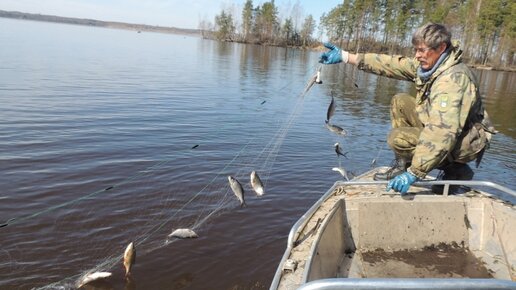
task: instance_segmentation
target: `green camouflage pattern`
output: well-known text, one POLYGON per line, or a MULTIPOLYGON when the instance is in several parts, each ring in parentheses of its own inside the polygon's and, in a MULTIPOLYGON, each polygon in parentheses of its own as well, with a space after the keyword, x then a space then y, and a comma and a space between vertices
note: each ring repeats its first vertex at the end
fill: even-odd
POLYGON ((419 119, 417 113, 416 114, 415 98, 409 94, 403 93, 399 93, 394 96, 391 100, 391 108, 390 115, 392 124, 392 128, 410 127, 414 127, 423 128, 423 125, 419 119))
POLYGON ((391 110, 390 114, 392 125, 392 129, 388 137, 387 142, 397 155, 402 157, 406 160, 411 160, 414 154, 415 149, 419 141, 419 137, 424 126, 418 118, 415 108, 415 98, 405 93, 401 93, 394 96, 391 101, 391 110))
POLYGON ((428 172, 445 164, 452 161, 466 163, 475 159, 481 154, 488 144, 494 129, 491 125, 481 100, 476 78, 468 67, 461 60, 462 52, 459 48, 457 43, 454 43, 448 56, 427 81, 422 81, 417 75, 417 68, 420 64, 415 58, 367 53, 358 55, 358 68, 365 71, 392 78, 414 82, 417 93, 412 106, 405 97, 401 102, 399 98, 392 104, 395 111, 394 105, 407 111, 415 110, 419 124, 409 120, 402 120, 407 116, 401 116, 397 118, 391 113, 393 129, 389 136, 388 142, 395 152, 403 156, 410 156, 412 161, 409 170, 420 178, 424 178, 428 172))

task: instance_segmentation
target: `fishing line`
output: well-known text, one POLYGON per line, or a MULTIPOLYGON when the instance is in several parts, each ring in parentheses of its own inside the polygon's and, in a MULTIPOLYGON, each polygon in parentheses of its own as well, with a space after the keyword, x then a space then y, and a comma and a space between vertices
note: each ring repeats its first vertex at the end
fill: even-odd
POLYGON ((145 233, 142 234, 142 236, 147 236, 147 237, 139 241, 139 245, 144 242, 171 220, 182 210, 197 198, 201 193, 218 179, 222 174, 240 155, 246 148, 254 139, 253 137, 232 159, 224 166, 222 170, 220 170, 214 178, 199 191, 189 200, 185 203, 172 215, 166 220, 154 228, 145 233))
MULTIPOLYGON (((279 150, 288 132, 288 131, 299 114, 302 108, 303 98, 308 92, 300 94, 293 111, 283 126, 281 126, 274 136, 262 150, 258 156, 253 158, 251 162, 247 163, 246 167, 250 167, 262 158, 263 154, 267 152, 267 155, 264 162, 266 171, 266 176, 265 180, 267 181, 272 167, 279 152, 279 150)), ((140 237, 145 237, 142 239, 137 239, 136 245, 140 245, 150 238, 168 223, 189 204, 194 201, 197 197, 216 181, 242 154, 256 137, 248 142, 216 175, 216 176, 181 207, 167 219, 155 227, 141 234, 140 237)), ((224 205, 230 199, 221 199, 220 204, 205 217, 201 219, 202 213, 198 215, 197 219, 192 227, 194 229, 199 227, 211 217, 221 210, 224 205)), ((113 259, 113 261, 106 261, 103 265, 104 267, 113 266, 121 259, 121 254, 113 259)), ((144 252, 146 253, 152 252, 163 245, 159 245, 155 248, 148 249, 144 252)), ((225 190, 224 198, 230 196, 230 190, 225 190)), ((237 172, 236 176, 240 176, 238 174, 248 168, 242 168, 237 172)), ((166 244, 170 243, 168 240, 166 244)), ((285 89, 286 87, 281 88, 285 89)))
MULTIPOLYGON (((265 171, 264 178, 264 186, 267 184, 270 174, 272 168, 278 155, 280 148, 283 143, 286 136, 293 124, 300 114, 302 110, 305 95, 310 91, 303 90, 303 91, 299 96, 298 100, 295 105, 293 110, 289 117, 282 127, 279 128, 274 136, 268 144, 263 149, 257 158, 261 158, 263 154, 267 153, 261 169, 265 171)), ((317 64, 312 67, 312 71, 317 65, 317 64)))
MULTIPOLYGON (((280 148, 287 134, 295 119, 299 116, 302 106, 302 99, 307 92, 300 95, 294 107, 294 109, 287 120, 276 132, 274 136, 262 150, 258 156, 252 158, 251 162, 248 162, 246 166, 240 169, 236 175, 238 176, 240 172, 246 169, 245 167, 250 167, 265 156, 264 166, 261 170, 266 169, 266 180, 268 180, 269 174, 277 156, 280 148)), ((140 234, 135 240, 135 245, 139 246, 152 237, 173 219, 187 206, 191 203, 202 193, 209 187, 214 184, 217 179, 233 164, 239 159, 243 153, 256 138, 256 137, 248 142, 216 175, 213 179, 209 182, 189 200, 185 203, 171 215, 166 219, 157 225, 140 234)), ((223 199, 219 199, 220 201, 216 208, 210 211, 205 217, 201 218, 203 213, 198 214, 193 226, 194 229, 200 226, 210 218, 220 211, 232 199, 226 198, 232 195, 229 190, 226 190, 223 199)), ((123 255, 116 255, 106 259, 92 270, 86 271, 88 272, 112 268, 120 261, 123 255)), ((163 243, 154 247, 145 249, 143 253, 149 253, 163 246, 163 243)), ((245 159, 243 164, 246 164, 245 159)), ((75 276, 80 277, 81 275, 75 276)))
MULTIPOLYGON (((225 179, 223 185, 218 181, 235 167, 234 176, 241 178, 244 171, 247 176, 256 166, 263 174, 264 185, 266 185, 282 145, 290 129, 301 114, 305 96, 310 92, 304 90, 297 95, 296 102, 286 120, 277 127, 275 131, 263 133, 262 137, 274 132, 265 146, 256 140, 263 140, 257 135, 250 139, 221 169, 217 171, 213 178, 192 196, 184 200, 176 200, 171 192, 165 194, 157 212, 144 221, 143 227, 133 228, 130 224, 124 225, 119 229, 126 236, 131 236, 139 253, 144 255, 169 244, 177 240, 168 240, 164 237, 155 239, 164 229, 172 224, 182 226, 189 225, 193 229, 198 228, 215 216, 229 209, 231 203, 237 202, 225 179), (181 215, 188 207, 195 205, 192 216, 181 215), (176 209, 175 205, 179 205, 176 209)), ((109 197, 115 192, 120 193, 117 189, 133 182, 142 182, 153 186, 154 182, 145 178, 149 176, 153 176, 163 169, 177 156, 187 156, 193 152, 190 147, 188 151, 182 150, 177 154, 173 154, 162 160, 113 185, 27 215, 9 219, 0 227, 14 224, 38 217, 52 211, 75 206, 100 194, 109 197)), ((46 289, 69 283, 73 283, 85 274, 97 271, 104 271, 112 268, 121 261, 123 255, 121 245, 110 240, 101 241, 96 239, 97 246, 93 250, 95 255, 91 259, 95 266, 76 275, 71 275, 60 281, 45 286, 39 289, 46 289), (95 262, 95 257, 99 257, 100 261, 95 262)), ((295 82, 291 80, 276 92, 281 93, 295 82)), ((95 217, 95 209, 85 212, 86 216, 95 217)), ((109 221, 99 220, 99 226, 103 224, 109 225, 109 221)), ((146 213, 150 209, 142 208, 138 212, 146 213)), ((312 74, 318 63, 309 68, 312 74)), ((66 223, 66 219, 62 222, 58 222, 61 226, 66 223)), ((86 260, 82 259, 81 264, 87 264, 86 260)))
POLYGON ((375 165, 379 158, 381 153, 387 144, 386 142, 382 142, 382 144, 379 148, 378 152, 376 156, 371 162, 370 166, 371 168, 375 165))
POLYGON ((149 167, 143 170, 132 176, 127 178, 120 182, 113 185, 100 190, 95 191, 75 199, 53 206, 47 208, 37 212, 24 216, 12 218, 8 219, 5 223, 0 224, 0 228, 10 225, 18 223, 22 221, 28 220, 46 213, 51 211, 65 207, 79 202, 90 198, 100 193, 106 192, 114 189, 128 183, 141 177, 150 174, 154 170, 158 169, 166 165, 171 159, 161 161, 156 164, 149 167))

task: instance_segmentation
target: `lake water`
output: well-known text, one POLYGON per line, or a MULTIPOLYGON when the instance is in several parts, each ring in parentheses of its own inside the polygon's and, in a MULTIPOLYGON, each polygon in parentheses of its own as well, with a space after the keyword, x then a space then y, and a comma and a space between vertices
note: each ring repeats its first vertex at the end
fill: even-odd
MULTIPOLYGON (((374 157, 379 165, 388 165, 393 157, 384 140, 390 127, 389 100, 396 92, 413 92, 411 84, 365 74, 345 65, 327 66, 322 71, 323 84, 314 86, 307 95, 302 94, 306 82, 316 69, 319 53, 299 50, 216 42, 188 36, 148 33, 5 19, 0 19, 0 107, 0 223, 10 223, 0 229, 0 289, 71 288, 80 275, 92 270, 109 270, 114 275, 95 289, 267 289, 285 248, 288 232, 297 219, 340 177, 330 169, 338 164, 333 144, 338 141, 349 153, 341 164, 356 174, 369 170, 374 157), (336 136, 323 126, 332 91, 336 95, 337 111, 332 121, 349 132, 347 137, 336 136), (126 245, 133 240, 137 246, 137 259, 131 279, 126 283, 121 257, 126 245), (242 208, 228 186, 227 175, 232 175, 241 181, 246 191, 247 207, 242 208), (249 189, 249 173, 257 169, 266 185, 266 195, 257 198, 249 189), (166 239, 174 228, 195 228, 200 238, 189 240, 166 239)), ((475 176, 476 180, 488 180, 515 189, 516 165, 515 145, 516 73, 478 71, 487 109, 499 131, 475 176)))

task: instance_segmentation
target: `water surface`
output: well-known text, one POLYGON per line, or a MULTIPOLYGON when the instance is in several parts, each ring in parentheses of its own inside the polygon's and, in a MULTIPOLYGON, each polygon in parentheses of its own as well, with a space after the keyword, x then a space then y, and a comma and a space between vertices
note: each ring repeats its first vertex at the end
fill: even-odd
MULTIPOLYGON (((384 142, 389 128, 389 100, 396 92, 413 92, 412 84, 364 74, 349 66, 339 65, 323 68, 323 85, 315 86, 305 97, 301 96, 305 83, 317 67, 318 52, 216 42, 190 37, 4 19, 0 19, 0 102, 2 110, 0 121, 0 222, 12 219, 9 225, 0 229, 0 289, 28 289, 56 285, 67 287, 84 272, 93 269, 106 269, 114 273, 104 289, 267 289, 283 252, 290 227, 340 176, 330 169, 338 164, 332 145, 338 141, 349 154, 342 161, 347 170, 357 174, 369 169, 374 157, 379 165, 388 165, 393 156, 384 142), (266 183, 266 195, 260 198, 247 193, 247 208, 241 208, 227 186, 227 175, 237 176, 249 192, 248 177, 252 169, 258 171, 266 183), (126 285, 120 257, 129 241, 136 241, 138 252, 132 283, 126 285), (338 108, 332 121, 350 132, 346 138, 335 136, 323 127, 331 91, 336 94, 338 108), (166 236, 177 227, 194 227, 200 237, 194 240, 167 241, 166 236)), ((499 131, 475 176, 479 180, 490 180, 515 189, 515 73, 479 71, 487 109, 499 131)))

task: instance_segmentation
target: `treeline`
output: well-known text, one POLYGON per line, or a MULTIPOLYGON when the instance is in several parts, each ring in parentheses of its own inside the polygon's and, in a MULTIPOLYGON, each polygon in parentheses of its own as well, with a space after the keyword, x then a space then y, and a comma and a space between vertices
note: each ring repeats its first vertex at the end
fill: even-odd
POLYGON ((320 17, 317 36, 314 40, 316 22, 310 14, 300 23, 294 23, 302 9, 297 1, 290 15, 286 15, 281 19, 274 1, 265 2, 255 7, 252 0, 247 0, 239 16, 229 9, 224 9, 215 17, 214 22, 202 21, 199 27, 204 37, 213 38, 225 41, 232 41, 273 45, 308 46, 318 45, 323 36, 347 50, 358 52, 377 52, 393 54, 410 54, 412 46, 411 41, 412 32, 424 23, 433 22, 445 24, 451 31, 454 39, 460 40, 466 63, 501 68, 513 68, 516 63, 516 1, 512 0, 346 0, 320 17), (237 17, 241 16, 241 23, 237 17))
POLYGON ((473 64, 489 65, 499 67, 509 67, 515 65, 516 35, 516 1, 512 0, 345 0, 339 5, 321 17, 321 23, 326 30, 329 38, 350 50, 357 51, 377 51, 389 53, 409 53, 412 33, 416 28, 427 22, 443 23, 450 29, 454 38, 460 41, 467 62, 473 64))
POLYGON ((214 23, 204 20, 198 25, 204 38, 212 38, 224 41, 229 41, 281 46, 312 46, 315 42, 312 36, 315 32, 316 22, 311 14, 301 20, 302 8, 298 2, 291 7, 291 12, 285 19, 281 19, 279 15, 278 8, 274 0, 255 6, 252 0, 247 0, 245 3, 240 15, 236 15, 235 9, 223 9, 220 13, 215 16, 214 23))

